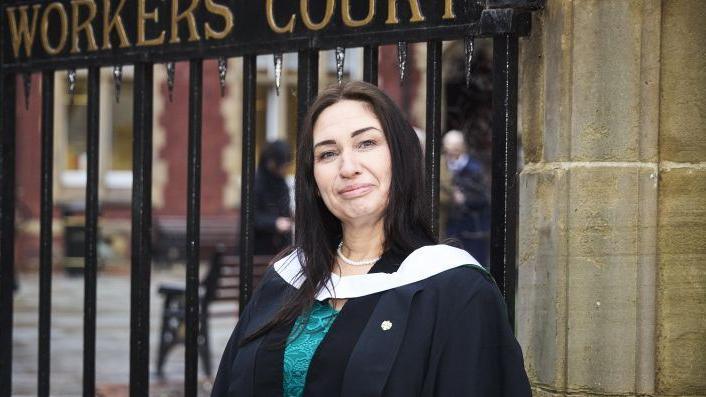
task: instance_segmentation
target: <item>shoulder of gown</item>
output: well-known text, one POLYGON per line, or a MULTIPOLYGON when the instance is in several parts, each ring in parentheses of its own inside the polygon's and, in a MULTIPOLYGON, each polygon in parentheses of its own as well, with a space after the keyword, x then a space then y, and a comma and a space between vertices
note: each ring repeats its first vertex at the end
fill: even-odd
POLYGON ((531 397, 530 385, 525 371, 521 349, 514 335, 509 320, 505 300, 489 273, 475 267, 462 266, 448 270, 426 280, 426 288, 435 291, 437 310, 436 328, 438 332, 432 345, 432 354, 428 381, 425 386, 425 396, 467 395, 531 397))

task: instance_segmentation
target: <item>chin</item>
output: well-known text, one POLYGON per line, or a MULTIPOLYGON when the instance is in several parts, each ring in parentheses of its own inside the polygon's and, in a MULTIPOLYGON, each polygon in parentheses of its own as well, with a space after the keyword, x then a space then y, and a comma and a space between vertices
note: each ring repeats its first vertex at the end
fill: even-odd
POLYGON ((378 221, 382 218, 382 212, 378 210, 362 210, 358 209, 360 210, 346 212, 343 221, 354 223, 374 223, 378 221))

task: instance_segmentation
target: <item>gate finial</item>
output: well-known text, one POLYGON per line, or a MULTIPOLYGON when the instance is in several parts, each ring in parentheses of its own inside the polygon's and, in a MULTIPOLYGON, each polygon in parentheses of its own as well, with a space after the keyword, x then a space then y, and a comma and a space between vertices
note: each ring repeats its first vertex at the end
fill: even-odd
POLYGON ((171 102, 173 98, 174 92, 174 80, 176 72, 176 63, 172 62, 167 62, 167 89, 169 92, 169 102, 171 102))
POLYGON ((465 74, 466 88, 470 88, 471 76, 471 71, 472 61, 474 49, 474 37, 470 35, 466 35, 464 38, 464 50, 465 58, 464 56, 465 70, 465 74))
POLYGON ((173 102, 173 94, 175 79, 175 62, 168 62, 166 65, 167 74, 167 78, 168 94, 169 102, 173 102))
POLYGON ((403 85, 405 77, 406 66, 407 60, 407 42, 401 41, 398 44, 398 65, 400 73, 400 85, 403 85))
POLYGON ((115 97, 116 103, 119 103, 120 94, 121 90, 122 76, 122 65, 119 64, 114 66, 113 71, 113 76, 115 93, 115 97))
POLYGON ((275 81, 276 95, 279 96, 279 91, 281 83, 281 79, 283 63, 283 57, 282 53, 276 53, 273 55, 274 59, 274 67, 275 81))
POLYGON ((24 72, 23 75, 24 96, 25 102, 25 110, 29 110, 29 100, 31 88, 31 78, 32 80, 31 72, 24 72))
POLYGON ((220 89, 221 97, 223 97, 225 93, 226 78, 227 70, 227 59, 222 56, 218 58, 218 67, 219 77, 220 89))
POLYGON ((345 60, 345 48, 338 46, 340 47, 336 47, 335 54, 337 77, 338 84, 341 85, 343 77, 345 60))
POLYGON ((74 97, 76 81, 76 70, 75 68, 71 68, 70 70, 69 68, 67 75, 68 85, 70 100, 70 105, 73 105, 73 101, 74 97))

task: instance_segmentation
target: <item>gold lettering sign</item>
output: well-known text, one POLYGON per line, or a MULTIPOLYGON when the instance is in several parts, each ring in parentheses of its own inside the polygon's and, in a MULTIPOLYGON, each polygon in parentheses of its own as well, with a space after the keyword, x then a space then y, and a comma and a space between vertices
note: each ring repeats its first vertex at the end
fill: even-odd
POLYGON ((66 43, 68 35, 68 17, 65 9, 62 3, 54 2, 49 4, 42 15, 41 26, 41 44, 46 53, 50 55, 56 55, 62 51, 66 43), (52 12, 58 13, 61 26, 60 27, 60 35, 58 44, 55 46, 51 46, 48 36, 49 28, 49 17, 52 12))
POLYGON ((137 27, 137 46, 153 46, 163 44, 165 36, 165 32, 163 30, 158 37, 150 39, 146 39, 145 34, 145 25, 147 20, 152 20, 158 23, 158 9, 156 9, 152 12, 146 12, 145 5, 146 0, 138 0, 137 27))
POLYGON ((29 6, 19 6, 20 19, 19 26, 18 26, 15 13, 17 7, 8 7, 7 10, 9 26, 12 38, 12 47, 15 58, 19 57, 20 45, 23 45, 26 53, 27 57, 31 57, 32 47, 35 36, 37 22, 40 6, 38 4, 32 6, 33 15, 32 16, 31 29, 29 26, 29 19, 27 13, 29 6))
POLYGON ((184 12, 180 13, 178 11, 179 0, 172 0, 171 29, 171 37, 169 43, 179 43, 180 39, 178 35, 178 23, 183 19, 187 19, 187 26, 189 30, 189 42, 197 41, 201 38, 196 30, 196 22, 193 11, 198 4, 198 0, 192 0, 191 4, 184 12))
POLYGON ((70 52, 75 53, 79 52, 79 34, 81 31, 85 31, 88 45, 88 51, 93 51, 97 50, 97 46, 91 21, 94 19, 97 13, 97 8, 95 3, 90 0, 71 0, 72 10, 72 44, 70 52), (89 10, 89 16, 86 20, 79 24, 79 6, 86 6, 89 10))
POLYGON ((455 15, 453 11, 453 0, 445 0, 445 12, 442 17, 444 19, 454 19, 455 15))
POLYGON ((234 25, 233 16, 231 10, 227 7, 213 2, 213 0, 205 0, 205 6, 206 10, 223 18, 225 22, 225 26, 222 31, 218 32, 213 29, 207 21, 205 24, 205 36, 207 40, 212 39, 223 39, 230 33, 234 25))
MULTIPOLYGON (((298 10, 292 10, 297 4, 292 0, 259 0, 243 0, 255 2, 253 6, 245 8, 258 14, 243 16, 258 21, 263 11, 271 32, 265 26, 250 26, 237 38, 230 37, 235 29, 233 8, 238 1, 226 0, 12 0, 10 5, 2 6, 6 25, 1 27, 8 43, 7 59, 16 58, 8 63, 11 67, 20 58, 55 56, 63 64, 65 55, 105 50, 130 49, 130 51, 107 51, 94 55, 100 58, 112 59, 124 53, 149 52, 144 47, 168 45, 170 55, 187 51, 177 45, 183 42, 207 44, 210 40, 227 40, 226 47, 238 48, 272 40, 271 33, 286 34, 285 40, 302 41, 324 29, 332 35, 351 33, 353 28, 371 28, 371 34, 392 29, 397 36, 410 29, 408 23, 426 22, 420 0, 298 0, 298 10), (340 6, 340 23, 332 19, 340 6), (387 16, 376 14, 387 5, 387 16), (400 26, 388 26, 400 24, 400 11, 406 20, 400 26), (386 26, 382 29, 376 23, 384 21, 386 26), (299 17, 304 26, 296 26, 299 17)), ((435 24, 445 19, 444 26, 456 18, 454 0, 430 0, 428 5, 435 8, 430 16, 435 24)))
POLYGON ((324 16, 321 22, 317 23, 313 22, 309 14, 308 7, 309 0, 300 0, 300 11, 303 23, 305 24, 305 26, 311 30, 315 31, 323 29, 330 21, 334 11, 335 4, 334 0, 326 0, 326 6, 324 16))
MULTIPOLYGON (((388 0, 388 17, 385 23, 388 24, 395 24, 400 23, 397 14, 397 0, 388 0)), ((419 5, 418 0, 408 0, 411 8, 412 16, 409 22, 421 22, 425 20, 424 16, 421 13, 419 5)))
POLYGON ((341 11, 344 24, 349 27, 360 27, 366 25, 371 22, 375 14, 375 0, 368 0, 369 6, 368 11, 368 15, 364 19, 360 20, 355 20, 351 17, 350 12, 350 0, 342 0, 342 7, 341 11))
POLYGON ((268 24, 273 31, 277 33, 289 33, 293 32, 294 27, 295 23, 296 15, 292 15, 289 21, 285 26, 281 27, 277 24, 274 18, 273 0, 266 0, 266 12, 268 24))
POLYGON ((120 48, 128 47, 130 45, 122 19, 120 15, 126 0, 121 0, 116 9, 114 16, 110 19, 111 0, 104 0, 103 25, 103 44, 102 49, 111 49, 110 38, 110 34, 113 29, 116 29, 120 43, 120 48))

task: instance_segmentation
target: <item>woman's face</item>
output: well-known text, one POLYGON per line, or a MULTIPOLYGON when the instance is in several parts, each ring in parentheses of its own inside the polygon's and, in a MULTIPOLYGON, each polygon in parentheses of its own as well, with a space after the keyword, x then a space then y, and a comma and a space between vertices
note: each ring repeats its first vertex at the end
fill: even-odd
POLYGON ((323 110, 316 121, 313 129, 314 177, 321 196, 328 209, 344 224, 353 225, 373 224, 382 219, 388 200, 391 181, 391 159, 388 145, 380 123, 375 115, 365 102, 351 100, 343 100, 323 110))

